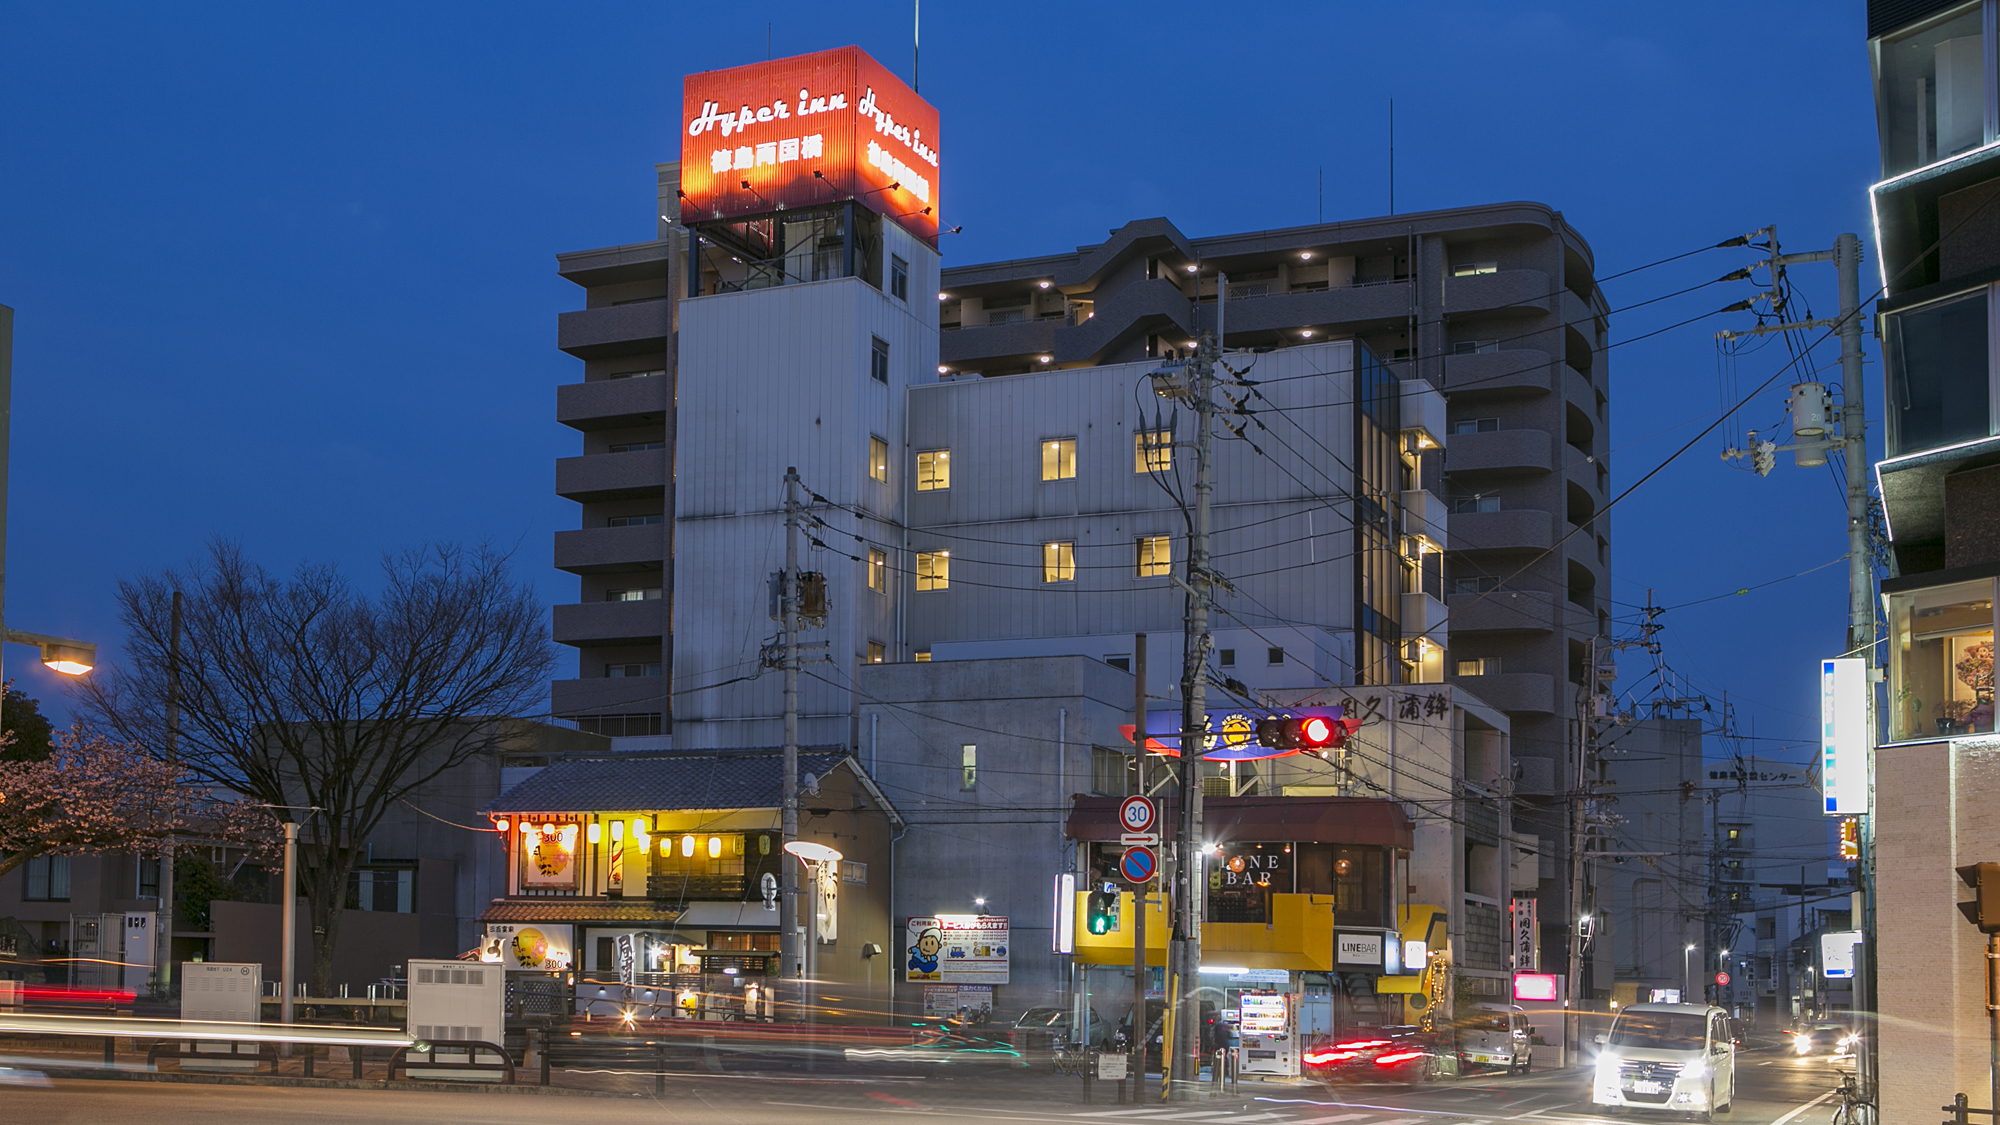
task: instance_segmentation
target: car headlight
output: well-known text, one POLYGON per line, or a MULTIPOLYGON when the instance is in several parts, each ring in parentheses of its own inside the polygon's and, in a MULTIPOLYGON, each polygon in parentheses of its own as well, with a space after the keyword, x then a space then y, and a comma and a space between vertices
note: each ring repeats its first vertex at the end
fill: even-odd
POLYGON ((1810 1036, 1803 1034, 1794 1034, 1794 1045, 1796 1053, 1800 1055, 1810 1054, 1812 1041, 1810 1036))
POLYGON ((1698 1080, 1706 1076, 1707 1070, 1705 1061, 1698 1059, 1685 1065, 1681 1073, 1681 1078, 1698 1080))
POLYGON ((1599 1082, 1615 1081, 1621 1061, 1616 1055, 1599 1055, 1596 1065, 1596 1074, 1599 1082))

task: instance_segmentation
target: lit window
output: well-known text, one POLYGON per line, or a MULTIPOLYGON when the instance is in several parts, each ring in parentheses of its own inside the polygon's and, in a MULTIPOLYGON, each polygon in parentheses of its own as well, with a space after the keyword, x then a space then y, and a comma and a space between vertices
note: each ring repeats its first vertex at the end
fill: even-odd
POLYGON ((1982 580, 1888 595, 1891 645, 1890 680, 1892 707, 1889 736, 1896 741, 1991 733, 1995 730, 1994 585, 1991 579, 1982 580))
POLYGON ((975 744, 962 744, 961 750, 962 766, 962 790, 971 790, 976 787, 977 775, 977 748, 975 744))
POLYGON ((1137 542, 1137 576, 1143 577, 1168 576, 1171 571, 1171 559, 1170 538, 1166 536, 1141 537, 1137 542))
POLYGON ((881 642, 870 640, 867 644, 867 662, 873 664, 879 664, 885 661, 886 646, 881 642))
POLYGON ((929 650, 919 650, 913 654, 913 662, 931 662, 932 658, 931 654, 929 650))
POLYGON ((1042 463, 1042 480, 1048 481, 1076 478, 1076 442, 1074 438, 1047 440, 1041 443, 1042 463))
POLYGON ((917 478, 916 487, 918 491, 944 490, 950 488, 950 454, 947 449, 919 452, 917 459, 917 478))
POLYGON ((908 265, 906 261, 897 256, 891 255, 890 284, 891 296, 907 301, 908 293, 908 265))
POLYGON ((1464 277, 1497 273, 1497 262, 1486 262, 1462 263, 1453 266, 1452 277, 1464 277))
POLYGON ((869 548, 867 557, 869 589, 878 592, 886 592, 886 552, 878 548, 869 548))
POLYGON ((869 440, 869 475, 872 480, 885 483, 888 479, 887 465, 889 450, 887 442, 881 438, 871 436, 869 440))
POLYGON ((1170 471, 1172 467, 1173 435, 1171 430, 1155 430, 1151 431, 1138 431, 1135 435, 1135 473, 1170 471))
POLYGON ((870 374, 874 380, 886 384, 889 380, 889 344, 878 337, 872 337, 870 374))
POLYGON ((942 590, 949 587, 949 552, 919 552, 916 557, 916 587, 918 591, 942 590))
POLYGON ((1057 582, 1068 582, 1074 580, 1074 544, 1070 542, 1052 542, 1043 544, 1043 579, 1044 583, 1057 582))
POLYGON ((1458 676, 1467 676, 1497 675, 1500 671, 1500 660, 1497 656, 1471 659, 1460 659, 1456 664, 1458 676))

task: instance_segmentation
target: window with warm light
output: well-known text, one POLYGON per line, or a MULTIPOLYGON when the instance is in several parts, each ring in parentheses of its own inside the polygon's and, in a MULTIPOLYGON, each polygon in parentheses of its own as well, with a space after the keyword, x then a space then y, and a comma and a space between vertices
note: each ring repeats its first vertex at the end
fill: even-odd
POLYGON ((1173 445, 1173 435, 1171 430, 1153 430, 1135 432, 1135 472, 1142 473, 1170 471, 1172 467, 1173 445))
POLYGON ((916 557, 916 587, 918 591, 945 590, 949 585, 949 552, 919 552, 916 557))
POLYGON ((1990 733, 1995 730, 1995 648, 1994 579, 1981 580, 1888 594, 1890 626, 1890 740, 1900 741, 1990 733))
POLYGON ((886 552, 878 548, 869 548, 867 556, 868 576, 868 589, 880 593, 886 593, 886 552))
POLYGON ((1049 439, 1041 443, 1042 465, 1042 481, 1074 479, 1076 475, 1076 439, 1072 438, 1049 439))
POLYGON ((1495 675, 1500 673, 1500 659, 1496 657, 1483 657, 1479 658, 1457 660, 1455 673, 1460 676, 1472 676, 1495 675))
POLYGON ((886 646, 881 641, 868 641, 866 649, 866 659, 869 664, 880 664, 885 662, 886 654, 886 646))
POLYGON ((917 456, 917 471, 916 490, 921 491, 947 490, 950 486, 950 450, 920 451, 917 456))
POLYGON ((1074 581, 1075 576, 1074 549, 1074 542, 1051 542, 1043 544, 1043 582, 1049 583, 1074 581))
POLYGON ((1454 264, 1452 268, 1452 277, 1464 277, 1493 274, 1497 272, 1497 262, 1491 261, 1454 264))
POLYGON ((1142 577, 1157 577, 1171 575, 1171 539, 1166 536, 1150 536, 1137 539, 1137 576, 1142 577))
POLYGON ((888 481, 889 446, 885 440, 878 437, 871 436, 869 440, 869 478, 882 484, 888 481))

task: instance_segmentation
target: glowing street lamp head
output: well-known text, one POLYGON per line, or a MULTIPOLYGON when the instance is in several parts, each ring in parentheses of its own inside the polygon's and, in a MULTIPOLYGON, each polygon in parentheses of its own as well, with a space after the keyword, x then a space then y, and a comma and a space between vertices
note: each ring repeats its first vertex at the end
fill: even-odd
POLYGON ((63 674, 74 676, 85 674, 92 670, 96 661, 96 645, 82 642, 58 643, 46 643, 41 644, 43 665, 63 674))
POLYGON ((784 844, 785 851, 807 861, 814 862, 827 862, 840 860, 844 855, 834 848, 812 841, 796 840, 784 844))

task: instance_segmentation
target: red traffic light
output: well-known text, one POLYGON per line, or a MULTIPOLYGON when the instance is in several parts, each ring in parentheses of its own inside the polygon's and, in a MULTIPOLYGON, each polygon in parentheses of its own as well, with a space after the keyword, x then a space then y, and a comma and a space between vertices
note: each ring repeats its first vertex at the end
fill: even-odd
POLYGON ((1299 740, 1302 746, 1309 749, 1321 748, 1331 743, 1334 737, 1334 727, 1324 718, 1315 716, 1306 718, 1301 722, 1299 730, 1299 740))

